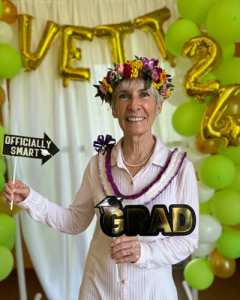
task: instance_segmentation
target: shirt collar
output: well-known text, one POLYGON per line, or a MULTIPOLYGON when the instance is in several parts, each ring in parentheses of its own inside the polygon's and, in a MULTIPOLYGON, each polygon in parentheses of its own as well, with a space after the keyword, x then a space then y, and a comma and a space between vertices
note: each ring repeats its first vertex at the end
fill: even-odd
MULTIPOLYGON (((154 151, 146 165, 154 164, 161 167, 164 167, 171 151, 161 142, 157 136, 153 135, 153 136, 156 140, 154 151)), ((118 167, 122 167, 125 166, 122 159, 122 144, 123 136, 113 148, 111 154, 111 165, 112 167, 116 165, 118 165, 118 167)))

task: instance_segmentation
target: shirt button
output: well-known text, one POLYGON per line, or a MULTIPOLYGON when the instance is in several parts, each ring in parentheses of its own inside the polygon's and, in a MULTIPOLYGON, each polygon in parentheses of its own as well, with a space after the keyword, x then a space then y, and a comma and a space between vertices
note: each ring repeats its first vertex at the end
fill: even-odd
POLYGON ((125 281, 123 280, 120 281, 122 282, 120 283, 125 284, 125 281))
POLYGON ((131 185, 133 185, 133 181, 131 181, 131 185))

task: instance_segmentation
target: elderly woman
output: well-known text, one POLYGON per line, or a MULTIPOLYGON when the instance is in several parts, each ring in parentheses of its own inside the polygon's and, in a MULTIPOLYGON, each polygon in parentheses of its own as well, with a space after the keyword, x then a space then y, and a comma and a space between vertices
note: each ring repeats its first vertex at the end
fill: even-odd
POLYGON ((98 147, 98 155, 92 157, 84 173, 82 184, 72 205, 68 208, 63 208, 53 203, 20 181, 16 181, 14 186, 11 179, 5 186, 5 196, 9 204, 14 192, 14 202, 26 210, 34 220, 63 232, 71 234, 77 234, 83 231, 88 227, 96 213, 98 219, 93 237, 90 246, 79 296, 80 300, 114 299, 145 300, 174 300, 178 299, 175 285, 172 276, 172 265, 184 260, 198 247, 198 197, 196 177, 192 163, 185 158, 186 153, 181 153, 177 148, 172 152, 155 136, 151 132, 155 117, 160 114, 164 100, 170 95, 173 86, 170 77, 159 65, 156 59, 137 58, 129 62, 123 65, 119 64, 109 71, 97 87, 97 96, 111 105, 113 117, 117 118, 120 126, 123 131, 123 136, 116 145, 111 144, 112 139, 100 139, 93 144, 98 147), (94 208, 104 197, 112 195, 125 197, 121 205, 145 205, 150 212, 155 204, 163 204, 168 207, 172 204, 186 204, 192 207, 197 217, 196 227, 191 234, 183 236, 164 236, 160 233, 155 236, 129 236, 123 235, 114 239, 104 234, 100 226, 100 211, 94 208), (116 280, 115 265, 118 264, 119 281, 116 280))

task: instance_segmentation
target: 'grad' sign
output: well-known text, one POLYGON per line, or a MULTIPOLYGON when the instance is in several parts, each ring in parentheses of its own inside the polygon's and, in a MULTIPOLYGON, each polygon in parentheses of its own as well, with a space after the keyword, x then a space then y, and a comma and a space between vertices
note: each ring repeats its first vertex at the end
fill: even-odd
POLYGON ((47 135, 48 134, 44 133, 44 138, 37 138, 21 136, 12 135, 4 134, 4 140, 2 152, 2 155, 11 156, 18 156, 31 158, 42 159, 41 166, 46 162, 53 156, 60 151, 57 147, 47 135))

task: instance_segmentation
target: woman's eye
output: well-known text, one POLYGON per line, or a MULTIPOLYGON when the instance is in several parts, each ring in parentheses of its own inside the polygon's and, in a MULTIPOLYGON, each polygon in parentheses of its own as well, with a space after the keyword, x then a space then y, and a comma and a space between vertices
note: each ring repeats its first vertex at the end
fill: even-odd
POLYGON ((150 95, 146 92, 143 92, 142 95, 144 97, 148 97, 150 95))
POLYGON ((128 96, 126 94, 122 94, 118 97, 121 99, 127 99, 128 96))

